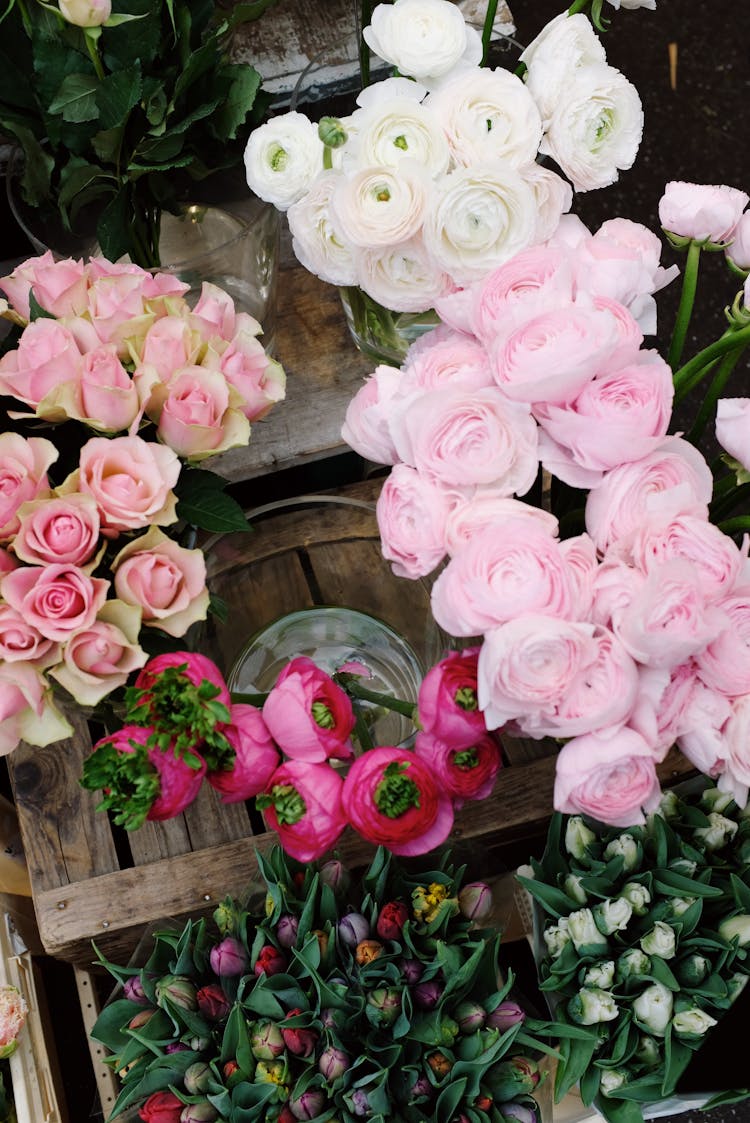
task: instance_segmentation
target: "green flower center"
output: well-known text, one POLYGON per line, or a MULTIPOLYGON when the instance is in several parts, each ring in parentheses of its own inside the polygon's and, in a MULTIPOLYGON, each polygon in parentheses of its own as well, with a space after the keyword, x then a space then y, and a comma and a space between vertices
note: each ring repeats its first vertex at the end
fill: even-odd
POLYGON ((388 202, 391 198, 391 193, 389 189, 386 185, 382 185, 376 188, 375 195, 377 201, 388 202))
POLYGON ((406 770, 411 766, 408 762, 393 762, 387 766, 380 782, 375 788, 374 801, 378 810, 388 818, 395 819, 406 813, 411 807, 420 808, 420 792, 417 784, 405 775, 406 770))
POLYGON ((463 771, 469 771, 477 767, 479 763, 477 751, 475 747, 471 747, 457 752, 453 757, 453 762, 456 767, 463 771))
POLYGON ((335 719, 330 709, 324 702, 317 701, 312 704, 311 710, 314 721, 320 728, 327 729, 331 729, 335 728, 335 719))
POLYGON ((454 703, 466 712, 473 712, 478 710, 478 703, 476 691, 471 687, 466 686, 458 689, 454 696, 454 703))
POLYGON ((270 794, 257 796, 256 803, 261 810, 269 806, 273 806, 280 825, 294 825, 302 819, 306 812, 306 805, 303 798, 294 786, 288 785, 275 785, 271 790, 270 794))
POLYGON ((400 135, 395 138, 393 142, 394 146, 404 151, 408 150, 408 143, 404 135, 400 135))
POLYGON ((276 144, 269 150, 268 161, 270 169, 275 172, 283 172, 286 168, 289 159, 287 151, 280 145, 276 144))

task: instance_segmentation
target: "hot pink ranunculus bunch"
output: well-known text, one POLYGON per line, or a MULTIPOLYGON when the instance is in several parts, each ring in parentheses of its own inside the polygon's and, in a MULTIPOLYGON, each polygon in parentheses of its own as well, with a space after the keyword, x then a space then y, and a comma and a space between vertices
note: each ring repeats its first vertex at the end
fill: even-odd
MULTIPOLYGON (((563 742, 557 763, 555 807, 619 825, 642 823, 661 797, 656 767, 674 744, 744 804, 750 787, 750 567, 747 536, 740 545, 708 520, 714 477, 701 452, 681 436, 669 435, 673 398, 672 370, 656 351, 644 348, 643 334, 655 331, 655 294, 677 271, 660 266, 660 242, 645 228, 621 218, 605 223, 593 236, 577 218, 565 216, 547 244, 521 252, 489 275, 437 301, 443 324, 411 347, 400 373, 381 365, 350 404, 342 434, 361 455, 393 465, 376 506, 383 551, 397 574, 417 579, 443 566, 432 587, 432 611, 439 625, 456 637, 476 637, 479 647, 477 701, 487 729, 563 742), (518 498, 528 494, 540 465, 564 483, 585 490, 585 533, 563 533, 555 516, 518 498)), ((742 481, 750 468, 750 407, 747 399, 720 399, 716 431, 742 481)), ((697 188, 679 203, 702 209, 686 236, 703 239, 712 197, 721 208, 713 240, 730 240, 747 198, 744 193, 697 188)))
POLYGON ((82 705, 94 706, 142 667, 148 657, 138 641, 143 627, 179 637, 206 614, 209 602, 203 553, 178 542, 177 488, 183 461, 197 461, 249 440, 249 420, 262 416, 284 393, 284 373, 257 341, 261 325, 237 310, 228 294, 207 283, 193 310, 182 295, 188 287, 174 277, 100 259, 55 261, 49 252, 23 263, 0 283, 14 307, 7 313, 20 330, 16 344, 0 358, 0 393, 21 403, 8 412, 18 431, 0 432, 0 684, 1 752, 11 751, 21 737, 41 746, 64 737, 71 729, 52 701, 52 686, 61 687, 82 705), (55 441, 24 427, 29 418, 66 426, 55 441))

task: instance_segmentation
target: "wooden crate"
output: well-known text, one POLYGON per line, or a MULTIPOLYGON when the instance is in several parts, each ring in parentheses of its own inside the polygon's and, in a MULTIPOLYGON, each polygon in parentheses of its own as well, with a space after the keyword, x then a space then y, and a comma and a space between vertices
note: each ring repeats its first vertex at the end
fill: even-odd
MULTIPOLYGON (((21 746, 8 758, 42 941, 48 953, 82 964, 92 963, 91 939, 108 955, 121 959, 131 953, 145 924, 164 917, 178 917, 212 908, 226 893, 241 894, 256 878, 255 848, 264 851, 275 843, 275 834, 265 832, 244 804, 224 806, 208 784, 185 814, 164 824, 148 823, 128 836, 112 828, 106 815, 95 813, 96 797, 79 786, 78 779, 91 743, 85 721, 78 717, 72 740, 44 748, 21 746)), ((207 649, 227 672, 248 637, 281 614, 309 604, 353 604, 395 625, 420 650, 431 625, 428 582, 396 579, 381 556, 376 521, 371 506, 338 506, 284 511, 258 524, 254 533, 225 539, 212 563, 211 585, 231 605, 227 625, 211 624, 207 649)), ((453 841, 480 843, 485 863, 503 865, 502 848, 511 841, 543 831, 551 811, 554 762, 543 743, 509 745, 509 767, 501 771, 493 798, 466 806, 456 817, 453 841)), ((338 850, 351 864, 365 863, 372 849, 351 832, 344 833, 338 850)), ((372 503, 381 481, 372 481, 342 490, 347 497, 372 503)), ((664 767, 667 777, 685 766, 669 760, 664 767)))

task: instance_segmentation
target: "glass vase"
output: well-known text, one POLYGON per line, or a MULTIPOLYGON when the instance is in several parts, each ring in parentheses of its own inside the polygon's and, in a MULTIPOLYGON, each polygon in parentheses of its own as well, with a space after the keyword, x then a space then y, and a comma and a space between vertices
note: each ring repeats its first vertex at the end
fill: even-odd
POLYGON ((434 310, 417 313, 396 312, 381 305, 357 286, 339 288, 340 297, 350 334, 358 349, 377 363, 400 366, 410 346, 423 335, 437 326, 441 321, 434 310))

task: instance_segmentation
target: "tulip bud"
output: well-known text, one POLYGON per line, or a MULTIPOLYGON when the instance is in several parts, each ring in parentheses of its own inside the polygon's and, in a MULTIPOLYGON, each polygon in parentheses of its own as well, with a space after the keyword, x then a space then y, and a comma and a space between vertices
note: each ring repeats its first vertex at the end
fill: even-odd
POLYGON ((587 893, 582 887, 581 883, 582 879, 579 875, 570 874, 565 877, 563 884, 563 888, 567 896, 577 904, 586 905, 588 898, 587 893))
POLYGON ((585 987, 593 987, 608 990, 613 986, 615 973, 615 961, 609 960, 593 964, 584 970, 582 982, 585 987))
POLYGON ((594 907, 593 913, 596 925, 604 935, 608 935, 625 930, 632 916, 632 906, 626 898, 619 897, 605 900, 594 907))
POLYGON ((459 1031, 463 1034, 471 1034, 482 1028, 485 1024, 487 1014, 484 1008, 480 1004, 470 1001, 464 1001, 457 1006, 454 1012, 455 1021, 457 1022, 459 1031))
POLYGON ((605 1096, 610 1096, 627 1082, 628 1075, 626 1071, 621 1069, 604 1069, 601 1074, 600 1081, 600 1091, 605 1096))
POLYGON ((592 911, 587 908, 571 913, 568 918, 568 931, 576 949, 580 955, 597 955, 608 948, 608 942, 597 927, 592 911))
POLYGON ((185 1072, 183 1079, 186 1092, 191 1095, 201 1094, 207 1090, 211 1073, 209 1065, 202 1061, 198 1061, 188 1067, 185 1072))
POLYGON ((406 904, 401 901, 392 901, 386 903, 381 909, 377 919, 376 926, 377 935, 384 940, 399 940, 404 926, 409 916, 406 904))
POLYGON ((618 1008, 611 993, 597 988, 583 987, 568 1003, 567 1009, 570 1017, 573 1022, 580 1025, 594 1025, 614 1020, 618 1015, 618 1008))
POLYGON ((288 914, 283 914, 279 919, 276 929, 276 936, 278 941, 281 946, 288 949, 296 945, 299 921, 296 916, 288 914))
POLYGON ((486 1075, 485 1080, 495 1101, 504 1104, 518 1096, 531 1093, 539 1080, 539 1073, 537 1063, 525 1057, 519 1056, 492 1065, 486 1075))
POLYGON ((431 981, 421 982, 414 987, 412 991, 412 997, 415 1005, 422 1010, 430 1010, 435 1008, 440 1000, 444 989, 444 985, 436 980, 429 980, 431 981))
POLYGON ((412 1103, 422 1098, 429 1098, 432 1096, 433 1088, 428 1079, 424 1074, 420 1074, 413 1082, 409 1095, 409 1102, 412 1103))
POLYGON ((539 1115, 533 1100, 531 1104, 527 1103, 512 1102, 502 1104, 500 1108, 501 1116, 504 1123, 538 1123, 539 1115))
POLYGON ((311 934, 315 936, 317 940, 321 959, 325 956, 327 951, 329 938, 327 932, 321 929, 312 929, 311 934))
POLYGON ((264 1019, 255 1024, 250 1040, 250 1047, 254 1057, 258 1060, 273 1060, 280 1056, 284 1049, 284 1040, 280 1029, 271 1021, 264 1019))
POLYGON ((633 976, 645 976, 650 972, 651 964, 650 958, 640 949, 632 948, 622 953, 617 961, 616 968, 616 975, 619 980, 623 981, 633 976))
POLYGON ((731 792, 722 791, 715 787, 710 787, 703 792, 700 799, 700 805, 705 810, 711 812, 723 813, 733 801, 733 796, 731 792))
POLYGON ((334 893, 344 894, 347 891, 351 883, 351 878, 349 873, 343 864, 339 860, 331 859, 322 864, 319 871, 319 875, 321 883, 330 887, 334 893))
POLYGON ((298 1097, 289 1100, 289 1107, 296 1120, 309 1120, 321 1114, 325 1106, 326 1098, 322 1090, 315 1088, 309 1088, 298 1097))
POLYGON ((640 940, 640 945, 645 954, 652 956, 658 956, 663 959, 672 959, 676 953, 676 938, 674 930, 671 926, 658 920, 651 929, 640 940))
POLYGON ((714 811, 708 814, 709 826, 695 829, 694 836, 700 845, 701 842, 707 851, 712 852, 723 848, 733 839, 739 829, 738 823, 714 811))
POLYGON ((651 895, 648 889, 644 886, 636 882, 627 882, 623 887, 620 894, 630 905, 634 914, 638 916, 642 916, 646 914, 651 901, 651 895))
POLYGON ((355 952, 355 961, 360 966, 364 966, 380 956, 383 950, 382 944, 374 940, 367 939, 361 941, 356 945, 355 952))
POLYGON ((737 972, 728 978, 727 981, 728 996, 732 1004, 744 990, 748 982, 748 977, 746 974, 737 972))
POLYGON ((402 1005, 401 990, 391 987, 379 987, 369 993, 367 997, 368 1016, 378 1025, 390 1025, 395 1022, 401 1011, 402 1005))
POLYGON ((660 1064, 662 1059, 660 1047, 652 1036, 642 1035, 640 1038, 636 1056, 639 1062, 648 1067, 653 1068, 660 1064))
POLYGON ((547 926, 542 934, 550 957, 555 958, 559 956, 571 939, 568 922, 568 918, 562 917, 556 925, 547 926))
POLYGON ((323 1026, 327 1029, 341 1030, 347 1022, 347 1016, 345 1012, 340 1009, 334 1008, 326 1008, 321 1011, 320 1019, 323 1026))
POLYGON ((363 941, 367 940, 370 935, 370 924, 362 914, 355 912, 351 912, 344 915, 338 922, 337 931, 339 938, 347 947, 354 948, 363 941))
POLYGON ((241 943, 235 938, 228 936, 217 945, 211 948, 209 957, 211 968, 215 974, 221 977, 230 977, 239 976, 245 973, 247 966, 247 956, 241 943))
POLYGON ((488 885, 482 882, 473 882, 465 885, 460 891, 458 895, 459 908, 462 915, 468 919, 475 922, 485 919, 490 915, 493 907, 492 893, 488 885))
POLYGON ((357 1117, 365 1117, 371 1114, 370 1102, 367 1093, 362 1088, 356 1088, 346 1096, 344 1098, 352 1113, 357 1117))
POLYGON ((128 1023, 128 1028, 133 1029, 138 1029, 146 1025, 156 1011, 152 1008, 139 1010, 128 1023))
POLYGON ((144 991, 142 981, 139 975, 129 976, 123 986, 123 997, 136 1004, 147 1006, 150 1002, 144 991))
POLYGON ((717 1020, 695 1005, 674 1014, 672 1021, 673 1031, 679 1035, 702 1036, 713 1026, 717 1024, 717 1020))
POLYGON ((673 997, 671 991, 661 983, 655 983, 648 987, 634 1000, 632 1008, 637 1022, 651 1034, 657 1037, 663 1037, 672 1016, 673 1004, 673 997))
POLYGON ((526 1015, 523 1009, 516 1003, 509 1000, 505 1000, 499 1004, 496 1008, 487 1015, 485 1024, 487 1028, 492 1028, 504 1031, 510 1028, 514 1025, 525 1020, 526 1015))
POLYGON ((211 1042, 210 1038, 194 1035, 189 1040, 189 1046, 191 1051, 200 1053, 208 1049, 211 1042))
POLYGON ((230 935, 235 932, 239 923, 239 911, 237 903, 232 898, 228 897, 217 906, 213 913, 213 920, 222 936, 230 935))
POLYGON ((406 983, 410 985, 415 985, 421 979, 424 969, 423 965, 419 960, 403 958, 399 962, 399 967, 406 983))
POLYGON ((165 1053, 168 1055, 172 1055, 181 1051, 188 1051, 188 1046, 181 1041, 179 1042, 172 1042, 168 1044, 165 1049, 165 1053))
POLYGON ((207 1100, 201 1103, 186 1105, 180 1115, 180 1123, 212 1123, 219 1118, 218 1112, 207 1100))
POLYGON ((239 1071, 239 1065, 236 1060, 227 1060, 223 1066, 222 1071, 225 1079, 228 1079, 239 1071))
POLYGON ((695 874, 697 869, 697 862, 693 860, 685 858, 680 858, 670 862, 668 868, 688 878, 692 878, 695 874))
POLYGON ((260 950, 256 961, 253 968, 254 974, 259 977, 263 973, 269 976, 284 972, 287 966, 287 962, 285 956, 277 949, 271 945, 264 945, 260 950))
POLYGON ((296 1123, 296 1118, 291 1111, 287 1102, 281 1108, 277 1119, 277 1123, 296 1123))
POLYGON ((604 860, 610 860, 617 857, 623 857, 623 870, 627 872, 636 868, 640 861, 639 847, 632 835, 626 833, 612 840, 604 850, 604 860))
POLYGON ((270 1083, 276 1085, 283 1088, 288 1077, 288 1071, 287 1066, 284 1060, 263 1061, 259 1060, 256 1064, 254 1072, 254 1081, 257 1083, 270 1083))
POLYGON ((323 116, 318 125, 318 134, 319 138, 324 145, 329 148, 337 148, 343 146, 348 139, 348 135, 341 121, 337 118, 328 116, 323 116))
POLYGON ((728 941, 736 939, 740 947, 744 947, 750 944, 750 915, 744 914, 738 914, 722 921, 719 925, 718 931, 721 937, 728 941))
POLYGON ((697 953, 692 953, 675 966, 674 971, 678 979, 684 986, 693 987, 701 983, 706 977, 710 969, 710 962, 706 957, 697 953))
POLYGON ((588 850, 596 840, 596 835, 586 825, 580 816, 573 816, 567 821, 565 836, 565 848, 570 855, 580 861, 586 856, 588 850))
MULTIPOLYGON (((313 1053, 319 1035, 311 1029, 299 1027, 286 1027, 282 1025, 280 1029, 284 1043, 288 1051, 295 1056, 308 1057, 313 1053)), ((294 1008, 286 1015, 287 1019, 298 1016, 303 1012, 299 1008, 294 1008)))
POLYGON ((231 1002, 221 987, 216 984, 208 984, 197 991, 196 998, 198 1008, 203 1015, 212 1021, 220 1021, 227 1016, 231 1007, 231 1002))
POLYGON ((193 1011, 197 1009, 196 987, 186 976, 168 975, 156 982, 155 988, 157 1005, 163 1006, 165 1001, 169 1001, 174 1005, 184 1009, 193 1011))
POLYGON ((452 1062, 445 1054, 438 1050, 427 1055, 426 1059, 429 1066, 432 1071, 439 1079, 447 1075, 451 1070, 452 1066, 452 1062))
POLYGON ((477 1109, 486 1113, 490 1111, 492 1107, 493 1101, 490 1096, 480 1093, 475 1099, 473 1105, 477 1109))
POLYGON ((347 1070, 350 1066, 350 1059, 347 1053, 333 1046, 329 1046, 324 1049, 319 1058, 318 1063, 318 1069, 329 1083, 333 1082, 340 1078, 347 1070))

